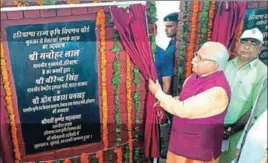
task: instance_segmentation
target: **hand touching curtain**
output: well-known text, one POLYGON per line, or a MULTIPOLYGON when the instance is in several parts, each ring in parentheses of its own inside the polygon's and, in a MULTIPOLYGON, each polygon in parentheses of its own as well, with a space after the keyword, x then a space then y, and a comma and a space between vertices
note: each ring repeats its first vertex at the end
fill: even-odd
MULTIPOLYGON (((150 49, 148 34, 146 28, 146 20, 145 11, 146 13, 145 7, 140 4, 136 5, 131 5, 128 13, 121 9, 115 6, 111 7, 111 12, 113 21, 117 29, 121 39, 121 41, 127 53, 133 62, 139 69, 147 81, 150 78, 156 81, 157 77, 156 71, 150 49)), ((160 153, 159 140, 159 133, 158 122, 156 112, 153 108, 153 106, 155 99, 153 95, 148 92, 146 104, 146 111, 145 134, 145 157, 159 157, 160 153)))

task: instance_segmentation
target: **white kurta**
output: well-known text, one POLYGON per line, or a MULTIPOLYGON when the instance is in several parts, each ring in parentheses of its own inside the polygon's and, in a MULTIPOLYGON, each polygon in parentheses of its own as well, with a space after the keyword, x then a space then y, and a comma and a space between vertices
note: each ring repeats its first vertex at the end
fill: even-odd
POLYGON ((240 157, 238 161, 238 163, 259 163, 263 160, 264 156, 267 146, 267 109, 258 119, 249 131, 246 137, 245 143, 242 149, 240 157))

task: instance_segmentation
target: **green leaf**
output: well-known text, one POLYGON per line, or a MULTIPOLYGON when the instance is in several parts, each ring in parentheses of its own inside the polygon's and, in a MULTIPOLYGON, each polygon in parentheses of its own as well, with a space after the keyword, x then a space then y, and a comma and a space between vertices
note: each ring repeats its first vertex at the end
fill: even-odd
POLYGON ((183 33, 187 32, 188 28, 187 30, 187 26, 182 26, 182 29, 183 33))
POLYGON ((206 0, 204 2, 204 10, 207 11, 209 10, 210 5, 210 1, 206 0))
POLYGON ((119 54, 120 52, 120 45, 118 41, 114 41, 114 43, 113 47, 111 51, 113 53, 119 54))
POLYGON ((120 115, 118 113, 115 115, 115 119, 119 122, 120 122, 120 115))
POLYGON ((79 163, 79 161, 78 157, 74 157, 76 158, 71 158, 72 163, 79 163))
POLYGON ((120 82, 120 77, 118 76, 114 76, 112 80, 112 82, 114 85, 118 85, 120 82))
POLYGON ((117 40, 119 39, 119 34, 117 30, 115 30, 114 33, 114 39, 117 40))
POLYGON ((110 24, 113 23, 113 20, 111 16, 108 20, 108 21, 110 24))
POLYGON ((113 161, 113 158, 114 152, 111 150, 110 149, 108 153, 109 161, 113 161))
POLYGON ((120 128, 116 128, 116 133, 120 133, 121 131, 121 129, 120 128))
POLYGON ((139 103, 134 105, 136 106, 135 107, 138 112, 140 109, 141 108, 139 103))
POLYGON ((55 0, 42 0, 43 4, 46 5, 54 5, 58 2, 55 0))
POLYGON ((180 50, 184 51, 186 47, 184 44, 181 44, 180 46, 180 50))
POLYGON ((201 33, 206 34, 207 32, 207 28, 203 27, 205 28, 201 28, 201 33))
POLYGON ((117 142, 120 146, 121 144, 121 138, 119 137, 117 138, 116 139, 117 142))
POLYGON ((139 92, 137 91, 135 91, 134 94, 134 100, 139 100, 140 98, 139 92))

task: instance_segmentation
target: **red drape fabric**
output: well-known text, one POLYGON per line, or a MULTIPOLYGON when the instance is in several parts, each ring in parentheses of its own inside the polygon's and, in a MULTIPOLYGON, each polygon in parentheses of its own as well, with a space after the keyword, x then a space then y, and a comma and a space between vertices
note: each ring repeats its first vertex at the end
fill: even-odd
POLYGON ((218 10, 215 16, 212 33, 212 41, 216 41, 221 43, 225 45, 228 49, 230 52, 235 42, 235 32, 238 30, 240 23, 243 19, 245 14, 246 8, 246 2, 241 2, 232 1, 228 2, 221 2, 218 10))
MULTIPOLYGON (((139 69, 142 74, 146 80, 150 79, 156 80, 157 78, 156 70, 154 64, 151 53, 150 48, 149 40, 146 26, 146 22, 145 7, 139 4, 129 6, 129 11, 127 12, 123 9, 114 6, 110 8, 111 13, 114 24, 116 27, 120 36, 123 45, 127 53, 133 62, 139 69)), ((155 99, 153 95, 149 91, 147 95, 146 106, 146 110, 145 133, 145 157, 159 157, 160 153, 159 140, 159 133, 158 122, 157 118, 156 111, 153 106, 155 99)))

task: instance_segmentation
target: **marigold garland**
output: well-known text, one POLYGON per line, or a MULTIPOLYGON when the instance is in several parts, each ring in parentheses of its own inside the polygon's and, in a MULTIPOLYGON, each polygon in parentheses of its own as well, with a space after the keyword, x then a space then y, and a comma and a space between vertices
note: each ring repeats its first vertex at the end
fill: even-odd
POLYGON ((236 31, 235 42, 232 53, 230 59, 231 59, 237 56, 237 52, 240 40, 240 37, 243 29, 244 23, 243 19, 240 23, 238 30, 236 31))
POLYGON ((72 163, 70 159, 68 158, 66 159, 65 159, 63 163, 72 163))
POLYGON ((101 152, 103 151, 99 152, 96 154, 96 158, 98 158, 98 163, 103 163, 104 162, 103 157, 103 152, 101 152))
POLYGON ((36 1, 39 6, 45 5, 44 4, 42 0, 38 0, 36 1))
POLYGON ((67 4, 80 4, 80 0, 67 0, 66 3, 67 4))
POLYGON ((11 129, 12 142, 14 147, 15 158, 15 162, 18 163, 21 159, 21 155, 19 149, 19 145, 17 133, 17 129, 15 120, 15 116, 14 109, 12 101, 12 95, 11 90, 8 73, 6 61, 4 53, 5 53, 3 44, 1 41, 1 67, 2 77, 4 88, 6 94, 5 98, 7 106, 7 109, 9 114, 11 129))
POLYGON ((86 153, 82 153, 80 158, 80 162, 83 163, 89 163, 89 159, 87 154, 86 153))
POLYGON ((0 1, 0 7, 3 5, 3 1, 0 1))
POLYGON ((50 160, 48 161, 45 162, 47 163, 54 163, 50 160))
POLYGON ((100 39, 100 51, 101 55, 100 59, 101 79, 101 88, 102 92, 101 96, 102 102, 102 115, 103 131, 102 135, 105 151, 108 147, 108 129, 107 125, 108 113, 107 94, 106 80, 106 66, 107 62, 105 48, 105 25, 105 14, 103 9, 102 9, 98 11, 97 16, 96 24, 99 26, 100 31, 99 35, 100 39))
POLYGON ((29 6, 30 4, 28 1, 24 0, 22 1, 13 1, 13 4, 17 6, 18 7, 29 6))
POLYGON ((186 65, 186 78, 190 75, 192 71, 191 70, 192 67, 191 62, 193 58, 194 54, 194 48, 196 36, 196 28, 198 15, 199 5, 199 1, 194 0, 196 1, 193 2, 193 10, 191 22, 191 27, 190 38, 190 42, 188 48, 187 58, 186 65))
POLYGON ((116 152, 117 158, 117 163, 122 163, 122 151, 121 147, 118 147, 114 149, 115 154, 116 152))
POLYGON ((207 40, 209 40, 210 42, 212 35, 213 21, 215 13, 215 0, 212 0, 210 4, 209 13, 207 31, 207 40))
POLYGON ((133 152, 132 129, 132 98, 131 93, 132 95, 131 88, 132 79, 131 68, 131 63, 130 58, 127 54, 126 61, 126 80, 127 98, 127 108, 128 122, 128 126, 129 148, 129 162, 132 163, 133 161, 133 152))

